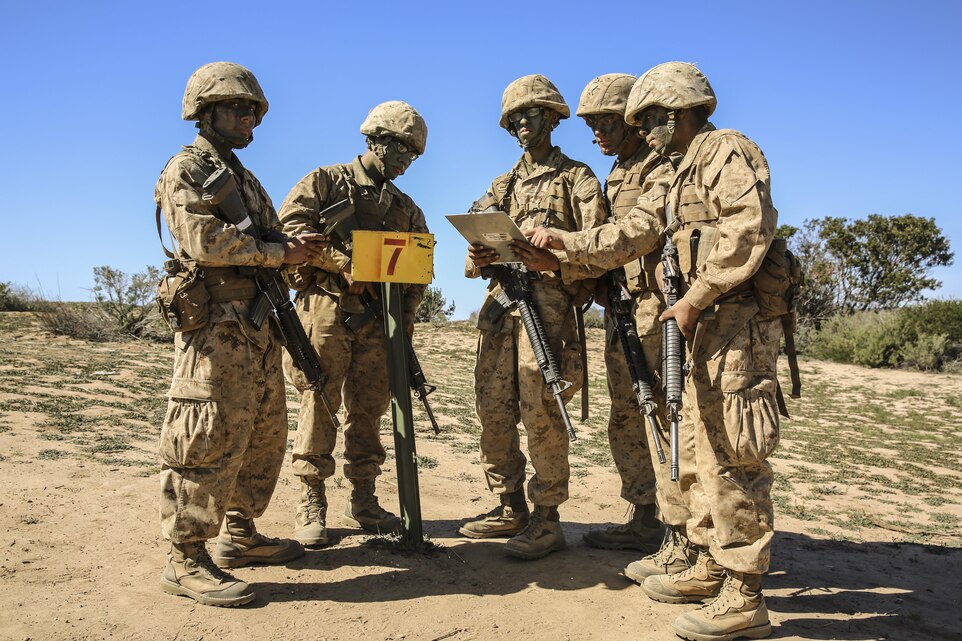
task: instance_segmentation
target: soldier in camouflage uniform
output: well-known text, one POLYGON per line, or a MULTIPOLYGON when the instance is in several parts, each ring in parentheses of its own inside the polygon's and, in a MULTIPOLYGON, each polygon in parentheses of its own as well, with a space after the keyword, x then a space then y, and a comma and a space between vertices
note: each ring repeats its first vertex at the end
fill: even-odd
POLYGON ((765 317, 752 281, 771 245, 778 217, 771 200, 769 166, 759 147, 735 130, 717 130, 708 120, 717 102, 707 78, 691 64, 672 62, 650 69, 633 87, 625 118, 648 133, 649 146, 664 154, 681 154, 667 197, 673 216, 668 229, 679 251, 679 263, 685 281, 684 296, 661 316, 663 321, 673 317, 692 348, 684 394, 684 430, 694 431, 696 482, 691 489, 692 514, 687 533, 700 552, 693 568, 678 574, 649 576, 642 585, 649 597, 666 602, 698 601, 718 594, 710 604, 677 618, 672 627, 683 638, 725 640, 741 637, 762 638, 772 631, 760 583, 769 565, 773 532, 772 467, 766 460, 777 446, 779 435, 776 366, 782 328, 779 320, 765 317))
MULTIPOLYGON (((374 532, 396 532, 400 527, 400 519, 380 506, 375 491, 375 482, 386 456, 379 435, 380 420, 390 403, 387 363, 387 344, 382 322, 372 317, 352 330, 347 323, 349 317, 364 318, 364 300, 380 308, 375 284, 351 281, 351 256, 346 246, 333 247, 305 265, 289 270, 289 283, 298 290, 297 311, 316 350, 322 355, 327 382, 324 390, 336 413, 343 399, 346 410, 344 475, 352 483, 352 494, 344 515, 347 524, 374 532)), ((411 232, 428 232, 422 210, 392 183, 425 149, 428 128, 419 113, 403 101, 390 101, 375 106, 359 128, 367 138, 367 150, 350 163, 317 168, 292 187, 279 212, 286 234, 321 231, 327 222, 318 216, 326 207, 348 198, 359 229, 411 232)), ((295 538, 306 545, 316 546, 328 543, 326 524, 327 501, 324 480, 335 473, 333 453, 338 432, 317 392, 308 389, 302 375, 285 358, 285 369, 302 396, 293 454, 293 468, 302 485, 301 499, 295 518, 295 538)), ((403 292, 403 308, 408 336, 413 334, 415 312, 424 294, 424 285, 407 285, 403 292)))
MULTIPOLYGON (((610 74, 594 79, 584 90, 578 112, 592 129, 603 153, 618 156, 605 185, 612 216, 603 226, 576 232, 540 227, 525 232, 535 246, 563 251, 568 262, 615 270, 623 265, 634 308, 634 317, 649 373, 660 372, 662 332, 658 318, 665 306, 655 276, 663 240, 665 199, 674 169, 664 156, 653 153, 624 118, 627 100, 636 77, 624 74, 610 74)), ((633 514, 628 523, 603 530, 592 530, 583 538, 592 546, 614 549, 648 549, 659 530, 652 503, 656 501, 660 519, 669 527, 658 551, 626 566, 625 575, 640 584, 650 575, 679 573, 688 569, 698 556, 685 535, 690 514, 689 489, 695 480, 694 439, 690 431, 680 433, 680 479, 675 483, 670 478, 670 466, 658 464, 649 430, 639 412, 623 352, 609 316, 605 355, 612 406, 608 428, 613 457, 622 479, 622 497, 633 504, 633 514)), ((658 419, 663 449, 668 450, 666 417, 659 412, 658 419)), ((652 385, 657 406, 664 411, 664 389, 659 385, 652 385)))
MULTIPOLYGON (((626 359, 610 313, 606 313, 606 337, 605 358, 611 405, 608 427, 608 436, 613 458, 622 481, 621 496, 631 504, 631 517, 627 523, 604 529, 593 529, 583 536, 586 543, 599 548, 653 551, 662 540, 661 522, 655 517, 655 473, 653 466, 658 467, 648 443, 650 435, 635 398, 626 359)), ((611 219, 622 219, 634 207, 646 179, 665 180, 669 173, 667 160, 649 151, 635 130, 623 120, 627 98, 636 77, 628 74, 607 74, 594 79, 584 88, 576 114, 585 120, 603 154, 616 157, 604 186, 611 219)), ((657 319, 664 307, 654 277, 659 255, 657 246, 647 254, 632 256, 623 266, 636 325, 646 359, 647 372, 655 372, 659 364, 661 335, 657 319)), ((654 386, 657 404, 664 408, 664 394, 654 386)), ((598 297, 600 303, 606 304, 608 292, 601 288, 598 297)))
POLYGON ((193 143, 169 160, 155 187, 155 202, 162 209, 182 263, 197 265, 210 296, 209 320, 204 327, 176 334, 173 377, 160 443, 162 492, 160 506, 163 533, 171 542, 161 587, 166 592, 190 597, 205 605, 230 606, 251 602, 255 594, 248 585, 220 569, 253 563, 283 563, 303 555, 303 548, 294 541, 267 538, 256 531, 253 519, 263 514, 271 498, 286 449, 287 425, 279 330, 272 321, 258 329, 248 319, 248 308, 258 292, 251 269, 303 262, 324 249, 324 236, 306 235, 291 239, 282 236, 271 200, 253 174, 243 167, 232 150, 248 146, 269 105, 254 75, 234 63, 218 62, 202 66, 189 79, 183 101, 183 119, 196 120, 200 131, 193 143), (217 208, 202 198, 202 184, 216 169, 226 166, 232 170, 251 220, 268 240, 257 240, 226 221, 217 208), (204 542, 219 532, 213 562, 204 542))
MULTIPOLYGON (((480 335, 475 372, 476 408, 482 427, 480 443, 481 458, 489 488, 500 497, 501 505, 489 513, 461 523, 460 533, 475 538, 511 536, 504 549, 511 556, 526 559, 540 558, 565 546, 557 507, 568 498, 568 441, 558 406, 543 379, 517 310, 509 311, 496 300, 501 288, 493 278, 478 316, 480 335), (528 435, 528 447, 535 473, 527 488, 535 509, 530 514, 524 493, 526 459, 520 448, 518 422, 522 421, 528 435)), ((551 132, 561 119, 569 117, 569 109, 555 86, 542 75, 529 75, 512 82, 503 93, 500 125, 516 138, 525 152, 511 171, 497 178, 473 210, 504 210, 523 230, 543 224, 573 231, 600 225, 606 214, 600 185, 588 166, 570 159, 551 143, 551 132)), ((601 270, 570 265, 554 253, 527 245, 514 248, 517 258, 540 277, 532 281, 533 299, 565 379, 575 383, 565 394, 569 400, 583 378, 573 308, 588 301, 601 270)), ((496 251, 481 245, 470 246, 465 275, 476 278, 499 257, 496 251)))

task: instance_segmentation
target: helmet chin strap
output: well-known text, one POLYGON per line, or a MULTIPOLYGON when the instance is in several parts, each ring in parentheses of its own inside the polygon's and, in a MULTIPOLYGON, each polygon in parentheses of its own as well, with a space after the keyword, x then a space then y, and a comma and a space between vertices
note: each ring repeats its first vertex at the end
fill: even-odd
POLYGON ((663 143, 655 152, 661 156, 668 157, 669 155, 668 150, 675 130, 676 122, 675 117, 676 115, 674 110, 668 112, 668 121, 664 128, 665 134, 663 143))

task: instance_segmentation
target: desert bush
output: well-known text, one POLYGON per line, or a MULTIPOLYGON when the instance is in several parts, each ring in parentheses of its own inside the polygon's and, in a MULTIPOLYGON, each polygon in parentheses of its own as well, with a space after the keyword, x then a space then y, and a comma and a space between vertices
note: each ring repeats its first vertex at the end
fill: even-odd
POLYGON ((154 304, 156 285, 160 278, 160 271, 150 266, 143 272, 131 275, 107 266, 94 267, 94 303, 74 303, 40 300, 37 305, 41 324, 50 332, 90 341, 113 341, 132 337, 156 340, 172 340, 172 335, 162 322, 154 304))
POLYGON ((902 324, 898 312, 887 310, 876 312, 865 312, 848 316, 835 316, 822 323, 820 330, 807 347, 808 354, 817 358, 872 367, 895 367, 901 362, 901 347, 904 341, 902 324))
POLYGON ((108 266, 94 267, 94 285, 92 292, 103 314, 114 323, 119 333, 139 337, 147 335, 158 314, 154 304, 157 285, 160 279, 161 272, 157 267, 148 266, 145 271, 130 275, 108 266))
POLYGON ((851 315, 837 315, 822 323, 821 329, 816 330, 812 324, 801 324, 796 337, 800 351, 816 358, 873 367, 912 367, 922 370, 939 370, 953 367, 952 363, 962 358, 962 344, 952 340, 949 331, 960 331, 956 325, 946 332, 944 323, 952 324, 954 307, 941 305, 931 308, 927 304, 918 307, 862 312, 851 315), (918 314, 919 309, 926 310, 918 314))
POLYGON ((415 313, 415 323, 423 322, 442 323, 446 322, 455 311, 455 302, 449 303, 442 295, 440 288, 436 288, 428 286, 421 302, 415 313))
POLYGON ((121 339, 121 334, 113 323, 103 313, 97 306, 89 303, 76 303, 57 301, 39 301, 37 307, 38 315, 41 325, 48 331, 55 334, 95 342, 103 342, 121 339))
POLYGON ((914 341, 908 342, 902 346, 901 351, 902 360, 905 365, 922 370, 933 371, 941 368, 949 352, 949 341, 948 336, 941 334, 934 334, 922 333, 917 336, 914 341))
POLYGON ((924 334, 943 335, 947 336, 948 340, 955 343, 962 343, 962 300, 947 299, 945 300, 931 300, 919 305, 903 308, 901 312, 904 323, 908 329, 918 335, 924 334))
POLYGON ((30 291, 25 288, 8 283, 0 283, 0 311, 31 311, 35 309, 36 305, 36 298, 30 291))

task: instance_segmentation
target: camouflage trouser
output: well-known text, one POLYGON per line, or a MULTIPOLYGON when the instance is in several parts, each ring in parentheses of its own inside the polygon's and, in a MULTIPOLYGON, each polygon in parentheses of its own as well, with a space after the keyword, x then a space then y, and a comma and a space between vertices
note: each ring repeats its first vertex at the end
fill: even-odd
POLYGON ((657 320, 663 307, 658 298, 649 293, 635 299, 633 307, 636 325, 645 355, 645 363, 648 373, 657 377, 657 382, 651 386, 658 410, 657 419, 660 441, 666 457, 666 464, 659 464, 646 418, 640 412, 634 393, 623 348, 610 318, 607 318, 606 361, 608 386, 611 397, 611 411, 608 427, 609 441, 613 458, 622 480, 621 497, 635 505, 657 502, 662 522, 674 526, 684 526, 690 517, 688 490, 695 479, 694 442, 692 430, 679 430, 680 479, 676 483, 670 479, 670 452, 667 414, 665 408, 665 392, 661 383, 662 325, 657 320))
MULTIPOLYGON (((344 476, 349 479, 368 479, 380 475, 386 454, 380 440, 380 420, 389 407, 390 397, 387 368, 386 340, 382 320, 372 319, 354 334, 343 322, 343 311, 337 308, 337 298, 321 293, 309 293, 298 300, 298 314, 319 356, 327 381, 324 391, 336 413, 343 400, 346 411, 344 426, 344 476)), ((331 477, 335 471, 335 462, 332 454, 336 445, 337 431, 318 393, 308 390, 302 372, 293 368, 289 355, 284 356, 285 373, 302 395, 292 457, 294 474, 306 479, 321 480, 331 477)))
POLYGON ((706 345, 697 354, 687 384, 685 402, 693 409, 697 482, 691 489, 692 516, 688 526, 688 535, 695 544, 708 547, 715 560, 725 568, 745 573, 764 573, 768 570, 774 517, 770 493, 773 479, 772 469, 766 459, 777 447, 779 436, 779 419, 776 398, 776 367, 781 331, 780 321, 746 320, 745 309, 720 309, 713 320, 705 322, 706 345), (731 327, 740 327, 724 346, 712 345, 709 336, 731 336, 731 327))
MULTIPOLYGON (((518 422, 523 422, 528 438, 528 449, 535 472, 529 483, 529 497, 535 505, 556 506, 568 499, 568 438, 556 400, 546 385, 520 318, 516 311, 504 315, 493 324, 481 319, 475 374, 476 410, 483 429, 480 440, 481 460, 489 488, 497 494, 509 493, 518 489, 524 481, 526 459, 520 448, 518 422)), ((537 284, 534 288, 535 304, 540 314, 553 352, 557 358, 564 379, 574 384, 563 396, 568 401, 580 387, 583 372, 570 298, 559 288, 537 284)))
POLYGON ((216 536, 227 510, 236 511, 251 519, 264 513, 272 496, 286 449, 287 429, 286 404, 281 362, 281 345, 273 336, 270 322, 259 331, 230 311, 233 305, 243 314, 243 300, 221 309, 217 319, 202 328, 186 334, 176 334, 173 378, 160 441, 162 468, 161 522, 164 535, 177 543, 205 540, 216 536))

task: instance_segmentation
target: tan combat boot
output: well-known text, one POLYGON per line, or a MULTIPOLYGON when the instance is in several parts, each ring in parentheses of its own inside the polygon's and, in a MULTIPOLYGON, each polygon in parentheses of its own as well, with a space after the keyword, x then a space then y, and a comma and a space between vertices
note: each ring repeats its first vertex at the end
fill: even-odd
POLYGON ((510 537, 522 532, 529 522, 529 511, 522 488, 510 493, 504 493, 500 495, 501 505, 487 513, 461 523, 459 533, 467 537, 479 539, 486 538, 510 537))
POLYGON ((253 563, 270 564, 281 564, 305 555, 304 549, 298 542, 288 539, 280 539, 267 537, 257 532, 252 519, 248 519, 238 512, 228 512, 221 529, 214 552, 213 561, 221 568, 235 568, 253 563))
POLYGON ((295 518, 294 538, 304 546, 322 546, 328 543, 326 523, 327 502, 324 481, 319 479, 309 479, 301 477, 301 496, 295 518))
POLYGON ((645 505, 632 505, 631 509, 632 513, 627 523, 608 528, 591 530, 583 536, 583 540, 592 547, 611 550, 632 549, 647 552, 655 551, 664 538, 664 530, 661 522, 655 518, 655 503, 645 505))
POLYGON ((381 507, 375 494, 375 478, 368 479, 351 479, 352 489, 350 500, 344 515, 344 520, 349 525, 379 534, 391 534, 399 532, 401 528, 401 519, 381 507))
POLYGON ((507 554, 520 559, 531 560, 541 558, 552 552, 564 549, 566 545, 560 522, 557 506, 535 506, 528 523, 523 531, 506 542, 504 550, 507 554))
POLYGON ((697 550, 690 543, 685 534, 684 526, 676 528, 668 527, 661 548, 656 552, 630 564, 624 569, 624 575, 640 585, 649 576, 665 574, 677 574, 686 570, 694 564, 698 555, 697 550))
POLYGON ((247 583, 239 580, 217 567, 209 555, 204 541, 185 543, 172 543, 164 573, 161 582, 161 589, 169 594, 187 596, 204 605, 226 607, 242 605, 251 602, 256 595, 247 583))
POLYGON ((726 577, 725 569, 717 564, 706 549, 701 549, 694 565, 682 572, 671 575, 653 575, 646 578, 640 586, 651 599, 666 603, 681 603, 698 602, 717 596, 726 577))
POLYGON ((761 590, 762 574, 747 574, 728 571, 729 577, 715 600, 701 608, 681 616, 673 624, 673 630, 677 635, 692 641, 730 641, 737 638, 744 637, 755 639, 767 637, 772 633, 768 612, 761 590))

